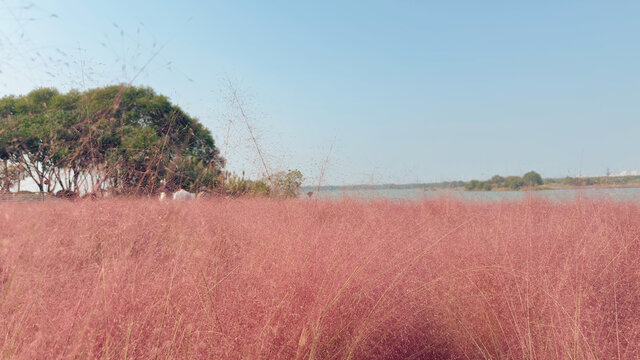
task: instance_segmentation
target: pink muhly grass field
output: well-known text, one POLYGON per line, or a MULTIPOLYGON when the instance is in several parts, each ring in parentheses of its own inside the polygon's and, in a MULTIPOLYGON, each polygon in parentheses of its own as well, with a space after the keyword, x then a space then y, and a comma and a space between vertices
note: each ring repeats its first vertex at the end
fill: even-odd
POLYGON ((450 358, 587 359, 640 359, 640 206, 629 203, 584 199, 559 204, 533 198, 521 202, 475 203, 442 198, 420 202, 360 201, 348 199, 333 201, 246 199, 236 200, 215 199, 178 203, 143 200, 117 200, 23 204, 0 204, 0 358, 31 359, 73 358, 368 359, 446 359, 450 358))

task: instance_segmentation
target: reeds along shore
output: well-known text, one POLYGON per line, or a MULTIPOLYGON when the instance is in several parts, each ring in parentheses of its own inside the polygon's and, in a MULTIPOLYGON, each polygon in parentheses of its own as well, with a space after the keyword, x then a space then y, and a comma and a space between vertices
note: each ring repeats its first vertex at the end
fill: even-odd
POLYGON ((273 200, 259 199, 214 199, 183 203, 163 203, 148 200, 63 202, 30 204, 0 203, 0 357, 10 359, 95 358, 141 358, 384 359, 397 358, 430 359, 466 358, 479 359, 640 359, 640 205, 585 199, 556 204, 533 198, 521 202, 475 203, 446 199, 417 202, 273 200))

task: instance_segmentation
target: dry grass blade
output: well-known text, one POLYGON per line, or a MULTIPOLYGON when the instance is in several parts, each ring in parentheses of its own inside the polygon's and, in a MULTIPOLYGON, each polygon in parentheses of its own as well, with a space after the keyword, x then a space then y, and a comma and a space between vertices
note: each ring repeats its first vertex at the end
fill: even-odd
POLYGON ((214 199, 170 204, 140 199, 43 203, 0 203, 0 236, 0 353, 3 358, 168 358, 372 359, 529 358, 629 359, 640 358, 640 245, 640 205, 602 200, 581 199, 565 203, 551 203, 533 198, 511 203, 471 203, 447 199, 417 202, 357 201, 352 199, 307 201, 303 200, 280 201, 264 198, 228 200, 214 199))

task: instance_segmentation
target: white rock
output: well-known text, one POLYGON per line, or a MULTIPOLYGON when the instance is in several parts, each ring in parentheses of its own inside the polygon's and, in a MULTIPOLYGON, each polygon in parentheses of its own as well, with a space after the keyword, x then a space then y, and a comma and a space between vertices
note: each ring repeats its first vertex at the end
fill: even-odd
POLYGON ((173 192, 173 197, 172 195, 173 200, 178 200, 182 201, 187 200, 192 200, 196 198, 196 195, 192 193, 186 191, 182 189, 181 189, 174 193, 173 192))

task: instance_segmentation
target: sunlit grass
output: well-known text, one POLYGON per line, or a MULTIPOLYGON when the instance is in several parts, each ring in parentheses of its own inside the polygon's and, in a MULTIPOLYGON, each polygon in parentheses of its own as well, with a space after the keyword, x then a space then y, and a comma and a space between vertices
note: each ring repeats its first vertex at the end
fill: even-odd
POLYGON ((148 200, 64 202, 29 204, 0 204, 0 358, 190 358, 339 359, 404 358, 634 359, 640 356, 640 205, 597 200, 556 203, 534 200, 486 204, 444 199, 419 202, 275 200, 263 199, 214 199, 183 203, 160 202, 148 200))

